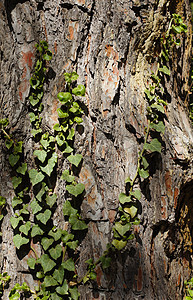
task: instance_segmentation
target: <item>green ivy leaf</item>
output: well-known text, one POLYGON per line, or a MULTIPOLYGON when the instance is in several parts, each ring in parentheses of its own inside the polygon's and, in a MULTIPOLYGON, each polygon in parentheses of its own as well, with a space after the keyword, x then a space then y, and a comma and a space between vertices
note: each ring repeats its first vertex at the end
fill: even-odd
POLYGON ((21 141, 17 142, 14 146, 14 154, 22 153, 23 148, 22 144, 23 146, 23 142, 21 141))
POLYGON ((52 156, 49 160, 48 158, 48 162, 46 166, 44 167, 40 166, 41 170, 49 176, 50 176, 57 162, 57 153, 54 152, 52 155, 52 156))
POLYGON ((40 213, 36 216, 37 220, 38 220, 45 225, 46 225, 46 224, 50 218, 52 213, 49 209, 47 209, 42 213, 40 213))
POLYGON ((58 285, 57 281, 51 276, 50 275, 48 276, 49 275, 45 276, 44 283, 46 288, 47 287, 52 287, 58 285))
POLYGON ((62 229, 58 228, 58 229, 55 230, 55 229, 50 230, 48 234, 49 234, 49 236, 53 237, 55 241, 57 241, 61 238, 62 234, 62 229))
POLYGON ((43 237, 41 241, 41 245, 42 245, 45 251, 54 243, 54 239, 45 237, 43 237))
POLYGON ((33 169, 29 170, 29 175, 32 185, 34 186, 39 183, 43 181, 44 177, 44 176, 40 171, 39 173, 36 169, 33 169))
POLYGON ((29 231, 31 228, 31 223, 32 222, 28 221, 23 225, 22 224, 19 228, 19 231, 23 233, 27 236, 29 231))
POLYGON ((120 235, 122 236, 126 235, 124 234, 127 233, 131 228, 131 224, 129 223, 124 224, 126 225, 122 225, 118 222, 115 223, 115 228, 120 235))
POLYGON ((68 242, 69 240, 73 240, 74 239, 74 235, 73 234, 69 234, 66 230, 63 230, 62 233, 62 238, 61 236, 62 241, 64 244, 68 242))
POLYGON ((34 270, 35 268, 36 260, 33 258, 29 258, 27 261, 27 263, 29 267, 29 268, 34 270))
POLYGON ((44 273, 46 273, 52 270, 56 265, 56 263, 51 259, 50 259, 48 254, 43 254, 38 261, 42 266, 44 273))
POLYGON ((60 286, 56 288, 56 292, 61 295, 67 295, 68 293, 68 285, 66 279, 65 279, 63 284, 60 288, 60 286))
POLYGON ((65 151, 64 149, 63 153, 69 153, 73 152, 73 148, 69 146, 67 142, 65 142, 66 146, 65 151))
POLYGON ((79 117, 75 117, 74 120, 74 122, 78 123, 76 124, 81 124, 83 121, 83 119, 79 117))
POLYGON ((70 112, 74 114, 78 112, 80 108, 79 104, 77 102, 73 102, 73 103, 70 109, 69 110, 70 112))
POLYGON ((66 103, 71 101, 72 100, 72 96, 71 93, 67 92, 61 92, 59 93, 58 93, 57 97, 61 103, 66 104, 66 103))
MULTIPOLYGON (((40 99, 38 98, 35 99, 35 98, 33 98, 33 96, 31 96, 29 97, 30 103, 33 107, 36 106, 39 103, 40 99)), ((32 119, 31 117, 30 120, 32 123, 33 121, 31 121, 32 119)), ((34 118, 33 118, 34 119, 34 118)))
POLYGON ((20 296, 19 292, 15 292, 15 290, 13 295, 12 290, 9 295, 9 300, 17 300, 21 297, 20 296))
POLYGON ((75 272, 75 266, 74 262, 72 258, 71 258, 67 260, 61 264, 63 268, 69 271, 75 272))
POLYGON ((61 255, 63 251, 61 245, 57 244, 55 248, 51 248, 49 251, 51 257, 55 260, 57 260, 61 255))
POLYGON ((79 291, 78 293, 78 289, 76 286, 72 288, 69 288, 70 293, 73 300, 78 300, 80 295, 79 291))
POLYGON ((35 199, 30 203, 30 205, 32 209, 33 214, 36 214, 42 210, 42 208, 35 199))
POLYGON ((22 163, 22 165, 18 167, 16 171, 19 173, 23 175, 25 175, 25 174, 27 170, 27 163, 22 163))
POLYGON ((139 175, 143 178, 148 178, 149 177, 149 173, 146 169, 145 171, 142 167, 142 169, 139 169, 139 175))
POLYGON ((61 131, 61 128, 59 124, 57 122, 53 127, 54 130, 58 132, 61 131))
POLYGON ((130 214, 131 218, 134 218, 136 216, 138 209, 134 206, 130 206, 132 207, 125 207, 124 210, 126 213, 130 214))
POLYGON ((57 198, 57 195, 55 193, 52 195, 48 195, 46 198, 46 202, 50 208, 52 208, 56 202, 57 198))
POLYGON ((70 201, 67 200, 67 202, 66 200, 63 206, 63 212, 64 216, 76 215, 78 211, 78 210, 73 208, 71 205, 70 201))
POLYGON ((6 139, 5 143, 5 147, 6 145, 7 149, 10 149, 12 147, 13 143, 13 141, 8 139, 6 139))
POLYGON ((52 58, 52 52, 49 50, 47 50, 45 54, 42 55, 42 58, 47 61, 50 61, 52 58))
POLYGON ((45 160, 47 156, 47 152, 44 150, 35 150, 33 154, 35 155, 33 156, 37 156, 38 159, 43 163, 45 160))
MULTIPOLYGON (((51 298, 50 298, 51 300, 63 300, 63 298, 59 296, 57 293, 53 293, 51 294, 51 298)), ((45 300, 47 300, 47 298, 45 300)), ((39 300, 38 298, 37 300, 39 300)), ((44 300, 44 299, 43 299, 44 300)), ((70 299, 69 300, 70 300, 70 299)))
POLYGON ((56 141, 59 147, 61 147, 65 142, 65 137, 63 133, 59 133, 56 137, 56 141))
POLYGON ((31 237, 34 237, 38 235, 42 235, 44 232, 38 225, 34 225, 32 228, 31 235, 31 237))
POLYGON ((12 167, 14 167, 17 163, 19 161, 20 157, 19 155, 10 154, 9 157, 9 162, 12 167))
POLYGON ((23 221, 23 217, 19 216, 20 217, 15 217, 11 216, 10 221, 11 225, 13 228, 14 229, 18 226, 20 221, 23 221))
POLYGON ((101 255, 100 260, 102 264, 102 268, 105 269, 109 267, 110 267, 111 263, 111 258, 110 257, 102 256, 101 255))
POLYGON ((150 142, 152 143, 148 143, 144 144, 144 149, 147 150, 151 151, 152 152, 157 152, 161 153, 161 143, 156 139, 154 139, 150 142))
POLYGON ((82 194, 82 193, 85 189, 85 188, 84 184, 80 183, 78 183, 78 184, 74 186, 75 185, 70 184, 72 185, 67 185, 66 188, 67 191, 71 194, 76 197, 81 194, 82 194))
POLYGON ((64 277, 64 269, 60 264, 59 268, 54 271, 53 275, 54 279, 56 279, 59 284, 62 284, 64 277))
POLYGON ((21 236, 21 235, 18 234, 14 236, 13 239, 14 244, 17 249, 20 249, 21 246, 29 243, 29 239, 26 238, 21 236))
POLYGON ((122 193, 120 193, 119 196, 119 201, 122 205, 123 204, 131 202, 131 197, 130 196, 126 196, 126 194, 122 193))
POLYGON ((57 109, 58 115, 58 117, 61 118, 68 118, 69 116, 69 114, 68 113, 63 111, 61 108, 59 108, 57 109))
POLYGON ((75 250, 78 246, 79 242, 78 244, 78 240, 75 241, 69 242, 66 243, 66 244, 69 248, 75 250))
POLYGON ((85 90, 86 92, 85 86, 80 84, 80 86, 79 84, 76 88, 72 89, 72 94, 76 95, 77 96, 85 96, 85 90))
POLYGON ((67 135, 67 140, 73 140, 73 138, 75 134, 75 130, 76 129, 72 128, 71 129, 69 132, 68 137, 67 135))
POLYGON ((165 74, 170 76, 170 71, 165 65, 161 68, 159 68, 159 71, 165 74))
POLYGON ((31 132, 32 136, 35 137, 37 137, 35 136, 42 132, 42 129, 40 128, 38 129, 32 129, 31 132))
POLYGON ((48 188, 45 182, 42 182, 41 184, 41 188, 36 196, 37 200, 41 202, 42 201, 42 197, 45 195, 48 190, 48 188))
POLYGON ((69 170, 64 170, 62 174, 61 179, 66 180, 68 182, 73 182, 75 179, 75 177, 71 175, 69 175, 69 170))
POLYGON ((69 162, 77 167, 78 167, 78 166, 80 163, 83 157, 81 154, 77 154, 75 155, 71 155, 67 157, 67 158, 69 162))
POLYGON ((69 218, 69 221, 71 225, 73 230, 84 230, 88 228, 88 227, 84 221, 80 220, 77 216, 73 215, 72 214, 69 218))
POLYGON ((23 203, 22 199, 19 198, 15 196, 14 197, 12 201, 12 207, 14 208, 18 206, 16 205, 19 205, 23 203))
POLYGON ((144 169, 147 169, 149 165, 149 164, 146 159, 146 158, 142 156, 142 163, 144 167, 144 169))
POLYGON ((127 241, 119 240, 115 239, 112 241, 112 245, 117 249, 120 251, 121 250, 127 245, 127 241))
POLYGON ((155 109, 164 114, 165 114, 165 111, 163 106, 155 103, 151 105, 151 108, 155 109))
POLYGON ((150 128, 151 128, 157 131, 158 132, 160 132, 164 134, 165 128, 165 126, 162 121, 160 121, 156 124, 154 123, 150 123, 150 128))
POLYGON ((76 81, 77 80, 79 76, 76 72, 72 72, 71 75, 71 81, 76 81))

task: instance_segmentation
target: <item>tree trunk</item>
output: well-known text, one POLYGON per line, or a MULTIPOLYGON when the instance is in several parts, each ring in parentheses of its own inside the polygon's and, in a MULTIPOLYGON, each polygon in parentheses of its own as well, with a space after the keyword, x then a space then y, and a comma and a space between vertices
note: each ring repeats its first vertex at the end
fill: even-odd
MULTIPOLYGON (((162 83, 167 104, 165 124, 166 129, 162 139, 162 153, 150 156, 150 178, 138 182, 142 195, 139 214, 142 223, 134 227, 135 237, 124 250, 116 253, 109 269, 103 272, 98 266, 96 283, 79 286, 80 299, 182 299, 184 291, 184 279, 190 279, 192 262, 193 199, 192 158, 193 132, 187 109, 189 86, 189 79, 191 44, 191 14, 188 0, 128 0, 119 1, 101 0, 28 0, 0 0, 1 72, 1 117, 9 119, 10 132, 16 139, 24 141, 25 158, 30 168, 32 156, 32 146, 31 127, 28 114, 30 86, 29 80, 33 71, 36 58, 34 44, 42 39, 47 41, 54 56, 49 65, 48 79, 45 85, 43 120, 42 128, 50 132, 57 121, 57 93, 64 90, 64 72, 76 71, 79 75, 78 83, 86 85, 86 96, 83 100, 86 113, 83 124, 84 128, 75 139, 76 150, 84 156, 79 178, 85 185, 86 193, 81 207, 82 217, 88 220, 89 229, 80 245, 80 262, 77 273, 81 277, 86 271, 85 261, 91 257, 97 260, 106 248, 107 243, 112 240, 112 227, 117 215, 120 193, 125 191, 125 178, 134 176, 137 166, 137 157, 144 141, 144 130, 147 125, 146 109, 148 104, 144 92, 147 87, 151 71, 156 71, 160 45, 160 39, 167 30, 172 13, 180 14, 188 27, 188 32, 181 37, 181 43, 174 51, 169 63, 171 72, 162 83)), ((0 269, 11 276, 10 289, 17 282, 27 282, 33 289, 34 283, 26 262, 28 255, 19 255, 13 243, 13 231, 9 221, 14 212, 11 203, 14 193, 11 181, 11 171, 4 143, 1 139, 1 172, 0 195, 7 199, 6 214, 1 225, 2 239, 0 246, 0 269)), ((62 213, 65 186, 58 175, 55 188, 58 198, 57 208, 54 217, 54 225, 64 227, 65 223, 62 213)), ((59 176, 65 165, 64 159, 59 159, 57 172, 59 176)), ((6 289, 2 299, 9 299, 6 289)))

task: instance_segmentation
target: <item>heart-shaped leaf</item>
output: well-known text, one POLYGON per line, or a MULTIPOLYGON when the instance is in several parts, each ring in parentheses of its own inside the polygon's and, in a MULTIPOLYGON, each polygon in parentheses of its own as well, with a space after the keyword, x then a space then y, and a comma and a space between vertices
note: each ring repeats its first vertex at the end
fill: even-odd
POLYGON ((73 230, 84 230, 88 228, 88 227, 84 221, 80 220, 77 216, 73 215, 72 214, 69 218, 69 221, 71 225, 73 230))
POLYGON ((23 218, 21 216, 17 217, 15 217, 11 216, 10 221, 11 224, 14 230, 17 226, 18 226, 20 221, 23 221, 23 218))
POLYGON ((47 209, 42 213, 40 213, 36 216, 37 220, 38 220, 45 225, 46 225, 46 224, 50 218, 52 213, 51 212, 49 209, 47 209))
POLYGON ((80 295, 79 291, 78 293, 78 289, 75 285, 73 288, 69 288, 70 294, 71 294, 71 298, 74 300, 78 300, 80 295))
POLYGON ((45 160, 47 156, 47 152, 44 150, 35 150, 34 152, 34 156, 38 156, 36 157, 43 163, 45 160))
POLYGON ((64 170, 62 174, 61 179, 66 180, 68 182, 73 182, 75 179, 75 177, 71 175, 69 175, 69 170, 64 170))
POLYGON ((49 251, 51 257, 55 260, 57 260, 61 255, 63 251, 61 245, 57 244, 55 248, 51 248, 49 251))
POLYGON ((9 157, 9 162, 12 167, 16 165, 20 158, 20 156, 18 155, 10 154, 9 157))
POLYGON ((49 176, 50 176, 57 162, 57 153, 54 152, 52 155, 52 156, 49 160, 48 158, 48 162, 46 166, 44 167, 40 166, 41 170, 49 176))
POLYGON ((126 213, 130 214, 131 218, 134 218, 136 216, 138 209, 134 206, 130 206, 132 207, 125 207, 124 210, 126 213))
POLYGON ((15 189, 19 186, 20 183, 21 185, 22 179, 23 178, 14 176, 13 178, 12 176, 12 182, 14 190, 15 189))
POLYGON ((145 171, 142 167, 142 169, 139 169, 139 175, 143 178, 148 178, 149 177, 149 173, 146 169, 145 171))
POLYGON ((44 273, 46 273, 52 270, 56 265, 56 263, 52 260, 50 258, 48 254, 43 254, 38 261, 39 261, 39 262, 42 266, 44 273))
POLYGON ((136 190, 132 192, 130 192, 130 195, 134 196, 136 199, 140 200, 141 198, 141 194, 140 190, 136 190))
POLYGON ((161 143, 156 139, 154 139, 150 142, 152 143, 148 143, 144 144, 144 149, 148 150, 152 152, 157 152, 161 153, 161 143))
POLYGON ((25 175, 25 174, 27 170, 27 163, 22 163, 22 165, 18 167, 16 171, 19 173, 23 175, 25 175))
POLYGON ((73 128, 72 127, 70 131, 69 129, 69 133, 67 137, 67 140, 73 140, 73 138, 75 134, 75 129, 73 128))
POLYGON ((79 85, 75 88, 72 90, 72 93, 77 96, 85 96, 85 90, 86 92, 85 86, 80 84, 81 85, 79 85))
POLYGON ((23 225, 22 224, 19 228, 19 231, 23 233, 27 236, 29 231, 31 228, 31 223, 32 222, 28 221, 23 225))
POLYGON ((75 155, 71 155, 67 157, 67 158, 71 164, 75 165, 77 168, 80 163, 83 157, 81 154, 77 154, 75 155))
POLYGON ((66 103, 72 100, 72 96, 71 93, 67 92, 62 92, 58 93, 57 97, 61 103, 65 104, 66 103))
POLYGON ((50 276, 45 276, 45 277, 44 281, 45 287, 50 287, 58 285, 57 281, 51 276, 49 275, 50 276))
POLYGON ((44 177, 44 175, 40 172, 36 171, 38 170, 32 169, 30 170, 29 171, 29 175, 32 185, 34 186, 39 183, 43 181, 44 177))
POLYGON ((122 205, 123 204, 131 202, 131 197, 130 196, 126 196, 126 194, 122 193, 120 193, 119 196, 119 201, 122 205))
POLYGON ((60 286, 56 288, 56 292, 61 295, 67 295, 68 293, 68 285, 66 279, 65 280, 62 286, 60 288, 60 286))
POLYGON ((131 224, 129 223, 124 224, 126 225, 122 225, 118 222, 115 223, 115 228, 120 235, 122 236, 126 235, 124 234, 127 233, 131 228, 131 224))
POLYGON ((112 244, 116 249, 121 250, 127 245, 127 241, 120 240, 114 239, 112 242, 112 244))
POLYGON ((27 261, 27 263, 30 269, 35 269, 36 260, 33 258, 29 258, 27 261))
POLYGON ((61 237, 63 232, 62 229, 58 228, 59 229, 53 230, 53 229, 49 231, 48 235, 49 233, 49 236, 53 237, 55 241, 58 241, 61 237))
POLYGON ((64 216, 76 215, 78 211, 78 210, 73 208, 71 205, 70 201, 66 200, 68 201, 65 201, 63 208, 63 212, 64 216))
POLYGON ((64 277, 64 269, 60 264, 59 268, 54 271, 53 277, 57 280, 59 284, 62 284, 64 277))
POLYGON ((50 239, 46 237, 43 237, 41 241, 41 245, 42 245, 45 251, 53 244, 54 240, 55 239, 50 238, 50 239))
POLYGON ((18 234, 14 236, 13 239, 14 244, 17 249, 20 249, 21 246, 27 244, 29 241, 30 240, 26 238, 21 236, 21 235, 18 234))
POLYGON ((51 195, 48 195, 46 198, 46 202, 51 209, 56 202, 57 196, 56 194, 55 194, 51 195))
POLYGON ((19 205, 23 203, 22 199, 19 198, 15 196, 14 197, 12 201, 12 207, 15 208, 19 205))
POLYGON ((61 109, 62 108, 58 108, 57 111, 58 113, 58 117, 61 118, 68 118, 69 116, 69 114, 61 109))
POLYGON ((34 237, 38 235, 42 235, 44 233, 42 229, 37 225, 35 225, 32 227, 31 236, 32 237, 34 237))
POLYGON ((84 184, 80 183, 76 184, 78 185, 72 185, 74 184, 68 185, 67 184, 66 189, 68 192, 76 197, 81 194, 82 194, 82 193, 85 189, 85 188, 84 184))
POLYGON ((72 258, 69 259, 62 263, 62 266, 63 268, 68 270, 69 271, 75 272, 75 266, 74 262, 72 258))
POLYGON ((42 208, 35 199, 31 202, 31 204, 30 205, 32 209, 33 214, 36 214, 42 210, 42 208))

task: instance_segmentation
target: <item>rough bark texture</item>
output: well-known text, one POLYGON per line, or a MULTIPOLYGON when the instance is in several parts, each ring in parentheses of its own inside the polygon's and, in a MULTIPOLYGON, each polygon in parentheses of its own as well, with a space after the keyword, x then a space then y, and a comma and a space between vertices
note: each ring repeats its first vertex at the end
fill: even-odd
MULTIPOLYGON (((101 255, 112 235, 111 228, 117 212, 119 192, 124 192, 125 187, 124 180, 128 175, 133 176, 136 170, 137 154, 143 141, 144 129, 147 123, 146 116, 147 103, 144 94, 149 74, 156 69, 156 58, 159 51, 159 39, 167 27, 172 13, 176 12, 182 15, 188 27, 188 33, 184 37, 180 46, 173 56, 171 68, 171 76, 165 80, 164 87, 168 103, 167 110, 166 130, 163 139, 162 155, 157 154, 151 158, 150 178, 139 185, 143 196, 141 200, 141 225, 135 227, 136 238, 131 242, 126 250, 116 256, 109 271, 104 273, 98 267, 97 284, 80 287, 81 299, 164 299, 182 299, 183 281, 190 277, 192 264, 193 196, 192 154, 193 134, 185 104, 187 99, 191 41, 191 19, 188 0, 171 1, 167 0, 58 0, 34 1, 1 0, 0 5, 1 81, 1 117, 9 117, 11 132, 17 139, 23 139, 26 151, 25 156, 30 167, 32 151, 32 142, 28 112, 29 81, 35 61, 35 53, 34 44, 41 39, 47 40, 54 55, 50 64, 49 79, 46 83, 44 101, 43 126, 50 131, 57 120, 57 93, 63 90, 64 83, 63 72, 76 71, 80 75, 79 82, 85 84, 87 93, 84 101, 86 112, 84 119, 84 129, 76 139, 76 149, 85 156, 80 177, 86 188, 86 193, 82 206, 82 216, 90 220, 88 232, 80 247, 81 253, 81 263, 78 274, 83 274, 86 268, 84 261, 92 256, 96 259, 101 255)), ((6 216, 1 227, 3 234, 0 246, 0 269, 7 272, 12 276, 11 288, 15 282, 25 281, 33 287, 34 283, 26 265, 26 257, 19 259, 12 241, 13 235, 9 220, 12 214, 11 201, 14 194, 11 182, 10 170, 5 149, 1 141, 0 165, 1 170, 0 194, 7 198, 8 203, 6 216)), ((55 189, 58 194, 58 207, 53 223, 63 225, 62 207, 64 200, 64 185, 59 179, 55 189)), ((58 175, 65 168, 61 160, 58 167, 58 175)), ((5 292, 4 300, 9 298, 5 292)))

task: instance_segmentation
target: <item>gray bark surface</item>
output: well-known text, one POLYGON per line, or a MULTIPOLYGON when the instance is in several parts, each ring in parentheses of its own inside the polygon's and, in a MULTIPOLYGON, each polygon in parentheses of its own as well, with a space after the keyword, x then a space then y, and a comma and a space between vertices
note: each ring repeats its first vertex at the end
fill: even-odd
MULTIPOLYGON (((117 213, 119 193, 125 191, 124 178, 135 175, 137 164, 137 154, 143 143, 144 129, 147 124, 146 113, 147 102, 143 93, 148 84, 149 75, 157 67, 156 58, 159 48, 159 39, 166 30, 172 13, 176 12, 183 16, 188 27, 188 33, 184 37, 179 48, 172 57, 171 75, 164 83, 165 94, 168 101, 166 127, 162 145, 162 153, 151 156, 150 179, 139 183, 142 192, 141 207, 141 224, 135 227, 135 238, 122 253, 117 254, 111 265, 110 270, 104 272, 97 268, 97 283, 80 287, 81 299, 131 299, 161 300, 174 299, 182 299, 183 281, 192 275, 193 189, 192 156, 193 134, 186 106, 187 100, 191 45, 191 17, 188 0, 171 1, 167 0, 73 0, 20 1, 12 0, 0 0, 0 53, 1 69, 0 73, 1 95, 0 101, 1 117, 9 117, 11 133, 19 140, 24 140, 25 158, 30 168, 33 145, 28 110, 29 80, 33 70, 35 59, 35 43, 42 39, 47 40, 54 57, 50 63, 49 78, 45 87, 43 121, 43 129, 51 131, 57 120, 58 92, 63 91, 64 83, 63 72, 76 71, 79 75, 78 83, 86 85, 86 96, 83 101, 86 111, 84 118, 84 128, 76 138, 76 151, 83 154, 84 160, 80 175, 81 182, 86 185, 86 192, 82 207, 82 216, 89 220, 89 231, 80 246, 81 256, 78 274, 83 275, 86 269, 85 261, 91 257, 99 258, 112 238, 112 226, 117 213)), ((28 270, 26 255, 21 261, 17 255, 13 242, 13 234, 9 220, 13 212, 11 201, 14 195, 11 180, 10 168, 5 148, 1 139, 0 165, 1 169, 0 194, 8 199, 7 212, 1 227, 2 237, 0 248, 0 268, 2 272, 8 272, 12 279, 10 286, 25 281, 33 288, 33 279, 28 270)), ((65 226, 62 211, 65 191, 63 182, 57 179, 55 190, 58 195, 58 205, 54 218, 54 225, 65 226)), ((58 179, 65 167, 64 162, 61 158, 58 165, 58 179)), ((8 294, 5 290, 3 300, 8 299, 8 294)))

